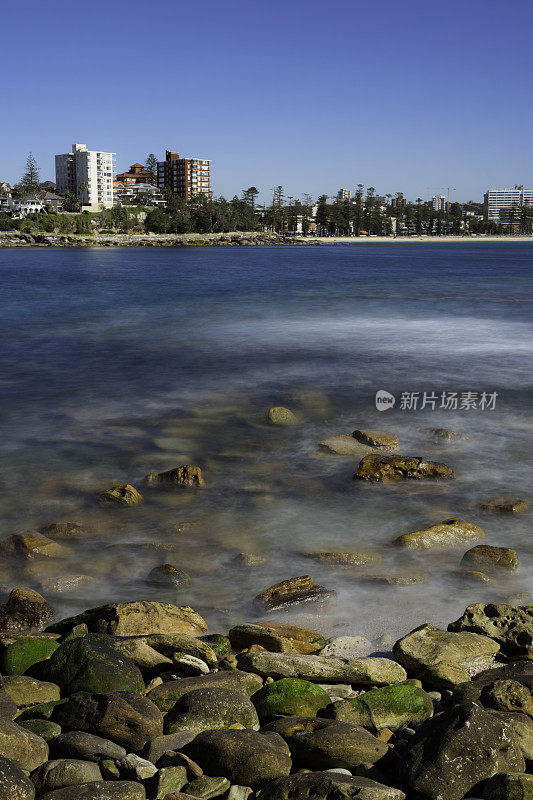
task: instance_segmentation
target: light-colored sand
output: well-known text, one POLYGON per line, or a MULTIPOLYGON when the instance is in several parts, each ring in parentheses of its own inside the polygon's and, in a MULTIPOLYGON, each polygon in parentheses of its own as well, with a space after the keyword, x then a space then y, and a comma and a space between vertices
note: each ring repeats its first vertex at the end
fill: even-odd
POLYGON ((508 243, 510 242, 533 243, 533 236, 453 236, 448 236, 373 236, 351 237, 298 237, 299 240, 306 243, 310 243, 314 242, 322 244, 356 244, 379 243, 428 243, 445 242, 449 243, 454 242, 468 243, 475 242, 495 242, 508 243))

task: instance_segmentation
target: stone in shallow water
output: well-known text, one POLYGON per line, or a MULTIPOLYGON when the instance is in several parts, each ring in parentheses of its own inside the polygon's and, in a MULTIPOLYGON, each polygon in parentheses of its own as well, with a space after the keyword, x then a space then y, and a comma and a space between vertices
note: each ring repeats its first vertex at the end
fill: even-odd
POLYGON ((335 593, 319 585, 315 585, 313 580, 310 576, 306 575, 288 579, 280 582, 268 588, 255 597, 255 604, 268 611, 279 610, 291 605, 307 602, 323 602, 335 597, 335 593))
POLYGON ((180 466, 160 473, 154 472, 148 474, 145 478, 145 482, 147 486, 169 486, 193 488, 202 488, 207 486, 200 467, 191 465, 182 465, 180 466))
POLYGON ((356 439, 350 434, 343 434, 327 438, 319 442, 319 447, 337 455, 350 456, 361 456, 375 452, 375 448, 361 442, 356 439))
POLYGON ((504 571, 513 572, 519 570, 519 562, 517 553, 514 549, 506 547, 499 547, 488 545, 478 545, 465 553, 461 562, 461 569, 491 573, 496 573, 504 571))
POLYGON ((404 480, 449 479, 455 477, 453 470, 443 463, 428 461, 421 457, 409 457, 397 455, 384 456, 378 455, 368 455, 361 460, 358 470, 354 475, 354 479, 375 482, 392 482, 404 480))
POLYGON ((511 496, 501 496, 488 498, 481 502, 480 507, 484 510, 508 513, 518 513, 525 512, 528 508, 528 504, 526 500, 511 496))
POLYGON ((236 649, 249 647, 256 644, 272 652, 312 653, 321 650, 325 645, 325 640, 318 632, 301 627, 280 623, 271 623, 244 624, 236 626, 229 631, 229 638, 231 643, 236 649))
POLYGON ((75 539, 86 539, 89 535, 88 531, 79 523, 75 522, 55 522, 46 525, 40 528, 40 533, 49 538, 55 540, 64 540, 69 541, 75 539))
POLYGON ((441 630, 430 624, 425 624, 415 629, 394 644, 393 653, 398 662, 402 664, 408 672, 416 675, 426 668, 443 662, 449 664, 466 668, 472 665, 490 663, 500 648, 496 642, 486 636, 470 633, 457 633, 441 630))
POLYGON ((344 566, 363 566, 381 561, 382 557, 380 553, 366 552, 329 552, 306 552, 304 555, 319 562, 326 564, 344 566))
POLYGON ((367 685, 372 684, 376 685, 402 683, 407 677, 404 667, 389 659, 377 657, 345 658, 327 656, 261 652, 240 654, 236 657, 240 668, 262 676, 275 678, 294 677, 316 682, 334 682, 367 685))
POLYGON ((13 534, 0 542, 0 552, 4 555, 31 559, 39 557, 52 558, 68 556, 68 550, 64 545, 49 538, 36 531, 26 531, 13 534))
POLYGON ((280 406, 276 407, 271 407, 268 412, 267 418, 269 423, 273 425, 284 426, 293 426, 299 423, 299 419, 290 409, 280 406))
POLYGON ((143 499, 141 494, 130 484, 119 484, 111 487, 99 496, 99 502, 103 505, 109 504, 113 505, 132 506, 141 503, 143 499))
POLYGON ((352 432, 353 437, 364 444, 377 448, 394 448, 400 443, 397 435, 393 433, 385 431, 377 431, 357 429, 352 432))
POLYGON ((461 519, 451 518, 426 528, 401 535, 394 540, 392 544, 409 549, 428 549, 453 547, 468 541, 481 539, 485 536, 483 529, 476 525, 461 519))
POLYGON ((147 582, 151 584, 165 588, 183 589, 190 584, 190 576, 178 567, 172 564, 166 563, 152 569, 147 577, 147 582))

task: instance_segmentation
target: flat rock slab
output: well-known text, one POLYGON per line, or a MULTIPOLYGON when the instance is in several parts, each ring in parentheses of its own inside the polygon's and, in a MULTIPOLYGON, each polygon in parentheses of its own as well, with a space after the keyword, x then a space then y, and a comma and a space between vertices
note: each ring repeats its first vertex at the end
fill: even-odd
POLYGON ((354 480, 363 480, 373 482, 393 482, 407 480, 448 479, 455 477, 453 470, 445 464, 438 462, 428 461, 421 457, 410 457, 398 455, 383 456, 379 455, 368 455, 361 460, 358 470, 354 476, 354 480))
POLYGON ((376 657, 348 658, 308 655, 258 652, 241 654, 236 657, 240 669, 265 677, 282 678, 289 677, 318 682, 382 685, 400 683, 408 677, 401 665, 389 659, 376 657))
POLYGON ((393 544, 404 548, 420 550, 449 548, 475 540, 483 539, 485 535, 483 529, 476 525, 461 519, 451 518, 426 528, 401 535, 394 540, 393 544))
POLYGON ((67 787, 49 792, 41 796, 41 800, 146 800, 146 793, 144 788, 140 783, 128 781, 96 781, 67 787))
POLYGON ((229 638, 232 645, 236 649, 249 647, 255 644, 259 645, 271 652, 282 652, 308 654, 321 650, 326 644, 325 640, 318 632, 309 629, 282 623, 266 623, 247 624, 237 625, 229 631, 229 638))
POLYGON ((186 606, 177 606, 167 603, 140 600, 131 602, 110 604, 94 608, 50 626, 47 630, 53 632, 64 633, 80 623, 85 623, 90 631, 118 636, 130 636, 156 634, 170 634, 174 633, 199 635, 207 630, 207 625, 201 616, 191 608, 186 606))
POLYGON ((308 773, 301 773, 292 775, 272 781, 258 793, 257 800, 348 800, 355 798, 362 800, 405 800, 405 794, 400 790, 386 786, 364 777, 353 777, 327 771, 315 771, 308 773))
POLYGON ((393 653, 398 662, 403 665, 408 672, 416 675, 428 667, 436 665, 442 662, 456 666, 465 667, 470 667, 476 664, 490 663, 500 648, 496 642, 488 637, 470 633, 453 633, 441 630, 430 624, 425 624, 415 629, 397 641, 393 647, 393 653))

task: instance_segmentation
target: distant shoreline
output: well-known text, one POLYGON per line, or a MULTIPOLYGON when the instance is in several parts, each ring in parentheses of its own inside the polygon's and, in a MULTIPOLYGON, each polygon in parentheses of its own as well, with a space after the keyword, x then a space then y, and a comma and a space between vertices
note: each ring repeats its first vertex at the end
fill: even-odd
POLYGON ((403 244, 452 242, 469 243, 497 242, 506 243, 512 242, 533 243, 533 236, 400 236, 322 237, 282 236, 277 234, 260 232, 238 232, 207 234, 109 234, 102 235, 97 233, 91 235, 73 234, 30 233, 17 231, 0 232, 0 248, 27 247, 181 247, 218 246, 295 245, 306 246, 399 243, 403 244))

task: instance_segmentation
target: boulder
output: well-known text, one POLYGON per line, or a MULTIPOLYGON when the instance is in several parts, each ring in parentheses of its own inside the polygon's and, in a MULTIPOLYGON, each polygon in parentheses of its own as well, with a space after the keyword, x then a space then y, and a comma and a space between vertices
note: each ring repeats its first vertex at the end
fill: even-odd
POLYGON ((441 662, 466 668, 477 665, 490 664, 500 648, 495 641, 485 636, 465 632, 457 633, 441 630, 429 624, 424 624, 415 629, 397 641, 393 647, 393 652, 396 659, 411 674, 416 675, 428 667, 433 666, 441 662))
POLYGON ((230 789, 230 781, 224 777, 214 777, 203 775, 195 779, 185 786, 183 794, 179 793, 178 796, 184 799, 190 797, 200 798, 202 800, 210 800, 225 794, 230 789))
POLYGON ((421 724, 416 733, 407 742, 401 753, 399 767, 408 786, 430 800, 460 800, 477 784, 500 772, 524 772, 525 764, 517 738, 511 725, 502 721, 488 712, 472 704, 454 707, 421 724))
POLYGON ((357 429, 352 432, 353 437, 360 442, 374 448, 385 448, 392 449, 398 446, 399 442, 399 439, 397 435, 393 433, 385 431, 378 431, 357 429))
POLYGON ((64 545, 58 543, 36 531, 23 531, 25 532, 16 533, 0 541, 0 553, 5 556, 9 556, 30 559, 41 557, 50 558, 62 557, 68 553, 64 545))
POLYGON ((35 788, 32 782, 21 769, 14 764, 10 759, 0 756, 0 800, 34 800, 35 794, 35 788))
POLYGON ((39 593, 25 587, 16 587, 10 593, 7 604, 0 606, 0 630, 17 632, 24 631, 40 631, 46 623, 54 614, 54 609, 39 593))
POLYGON ((269 423, 273 425, 282 426, 293 426, 299 423, 299 418, 288 408, 281 406, 276 406, 269 409, 267 417, 269 423))
POLYGON ((174 681, 169 681, 157 686, 148 693, 149 699, 164 712, 168 712, 184 694, 198 689, 211 688, 225 688, 240 692, 249 697, 262 686, 262 681, 256 675, 236 670, 222 671, 196 677, 186 678, 174 681))
POLYGON ((433 704, 431 699, 425 691, 413 685, 397 685, 375 688, 356 697, 344 699, 332 704, 328 710, 330 715, 336 720, 358 725, 373 731, 378 731, 385 728, 395 731, 403 726, 421 722, 433 716, 433 704))
POLYGON ((517 553, 514 549, 505 547, 499 547, 488 545, 478 545, 467 551, 462 558, 460 567, 464 570, 471 571, 480 571, 484 573, 495 575, 504 572, 516 572, 519 568, 519 562, 517 553))
POLYGON ((409 457, 398 455, 383 456, 379 455, 367 455, 361 460, 358 470, 354 475, 354 479, 375 482, 392 482, 409 479, 419 480, 436 479, 449 479, 455 477, 453 470, 443 463, 427 461, 421 457, 409 457))
POLYGON ((243 693, 232 689, 211 687, 191 691, 184 694, 166 715, 164 725, 165 733, 170 734, 185 730, 196 734, 206 730, 222 728, 242 727, 255 730, 259 730, 259 720, 254 706, 243 693))
POLYGON ((365 656, 373 650, 371 641, 362 636, 341 636, 330 639, 320 653, 323 656, 330 656, 348 658, 365 656))
POLYGON ((526 761, 533 761, 533 720, 528 716, 519 712, 504 712, 491 709, 487 709, 487 711, 505 723, 510 724, 516 736, 523 756, 526 761))
POLYGON ((498 497, 491 497, 484 500, 480 505, 481 509, 491 511, 507 513, 520 513, 526 511, 528 508, 528 504, 526 500, 511 496, 500 496, 498 497))
POLYGON ((307 575, 289 578, 266 589, 255 597, 254 603, 262 609, 270 611, 279 610, 292 605, 300 603, 317 601, 322 602, 330 597, 334 594, 321 586, 315 585, 313 579, 307 575))
POLYGON ((486 604, 478 603, 467 607, 463 615, 457 620, 448 625, 448 631, 466 631, 484 635, 493 638, 501 647, 502 653, 515 658, 522 657, 533 658, 533 607, 490 603, 486 604))
POLYGON ((404 548, 421 550, 441 548, 451 548, 472 540, 478 540, 484 538, 484 531, 478 526, 461 519, 452 518, 426 528, 401 535, 394 540, 393 544, 404 548))
POLYGON ((491 708, 501 711, 514 712, 521 712, 533 718, 533 695, 531 689, 522 683, 511 679, 495 681, 484 688, 481 693, 481 701, 484 707, 491 708))
POLYGON ((269 724, 265 730, 273 731, 281 736, 289 747, 292 757, 299 766, 311 769, 319 769, 341 768, 352 770, 363 764, 373 764, 387 754, 389 750, 388 745, 380 741, 367 730, 362 727, 336 720, 326 719, 294 717, 285 717, 269 724))
POLYGON ((40 800, 146 800, 146 793, 144 788, 140 783, 129 781, 95 781, 87 783, 48 792, 41 796, 40 800))
POLYGON ((426 689, 437 690, 452 690, 458 685, 470 681, 470 676, 467 670, 464 666, 458 666, 441 661, 428 667, 420 673, 418 677, 426 689))
POLYGON ((61 759, 48 761, 32 773, 31 778, 38 794, 53 790, 85 783, 92 781, 99 781, 102 777, 99 766, 95 763, 87 761, 72 759, 61 759))
POLYGON ((453 699, 455 703, 461 703, 472 702, 481 703, 482 694, 486 689, 490 689, 496 681, 511 681, 521 683, 531 692, 533 689, 533 662, 529 660, 513 662, 489 669, 481 671, 473 677, 469 683, 457 686, 454 691, 453 699))
POLYGON ((107 739, 82 731, 68 731, 55 737, 51 746, 51 752, 55 758, 80 759, 97 763, 105 759, 120 760, 126 756, 126 749, 107 739))
POLYGON ((40 718, 21 720, 19 717, 17 721, 21 727, 25 728, 43 739, 48 743, 61 734, 61 727, 55 723, 49 720, 39 719, 40 718))
POLYGON ((178 567, 168 563, 166 563, 155 567, 150 571, 147 577, 147 583, 164 588, 170 588, 180 590, 186 588, 190 583, 190 576, 178 567))
POLYGON ((86 731, 102 737, 133 751, 138 750, 150 739, 163 733, 163 717, 158 708, 147 698, 133 693, 118 692, 110 693, 80 695, 74 696, 55 708, 53 716, 65 731, 86 731))
POLYGON ((351 658, 330 657, 312 654, 308 655, 279 653, 258 652, 254 653, 244 653, 237 656, 238 667, 250 673, 255 673, 263 677, 282 678, 299 678, 310 681, 321 682, 381 685, 400 683, 406 679, 406 672, 401 665, 386 658, 373 657, 351 658))
POLYGON ((277 733, 263 733, 247 730, 214 730, 201 733, 186 747, 186 752, 208 773, 216 772, 228 778, 231 783, 255 788, 267 782, 290 773, 291 763, 289 749, 283 739, 277 733))
POLYGON ((29 668, 38 663, 47 660, 54 652, 59 647, 59 643, 52 638, 44 638, 28 636, 17 640, 6 646, 0 656, 0 671, 5 675, 23 675, 29 668))
POLYGON ((324 638, 316 631, 283 623, 268 623, 244 624, 236 626, 229 631, 229 638, 232 646, 236 649, 249 647, 255 644, 260 645, 270 652, 313 653, 322 649, 326 643, 324 638))
POLYGON ((166 665, 172 666, 172 659, 164 655, 152 647, 148 644, 145 637, 120 637, 107 635, 99 635, 106 646, 125 656, 127 661, 131 661, 136 667, 144 673, 151 674, 155 671, 159 671, 166 665))
POLYGON ((55 522, 46 525, 40 528, 39 532, 50 539, 58 541, 67 541, 83 539, 87 539, 89 535, 88 531, 80 524, 76 522, 55 522))
POLYGON ((177 606, 167 603, 140 600, 130 602, 110 604, 94 608, 50 626, 48 630, 52 632, 64 633, 80 623, 85 623, 92 632, 111 634, 115 636, 130 636, 156 634, 198 634, 206 631, 207 625, 201 616, 191 608, 186 606, 177 606))
POLYGON ((119 484, 111 487, 104 492, 100 494, 99 499, 100 504, 105 505, 110 505, 133 506, 142 502, 143 498, 141 494, 130 484, 119 484))
POLYGON ((26 771, 32 771, 48 760, 48 745, 43 739, 8 719, 0 719, 0 754, 14 763, 16 767, 26 771))
POLYGON ((17 705, 19 709, 41 703, 57 702, 60 698, 60 693, 59 686, 54 683, 43 681, 27 676, 12 675, 4 677, 2 691, 9 695, 17 705))
POLYGON ((330 771, 314 771, 294 774, 287 777, 271 781, 257 794, 257 800, 323 800, 350 800, 357 798, 361 800, 405 800, 405 794, 398 789, 389 787, 365 777, 349 776, 330 771))
POLYGON ((327 692, 323 689, 310 682, 296 678, 284 678, 265 685, 252 696, 252 701, 262 722, 267 722, 280 716, 290 716, 313 717, 330 703, 330 698, 327 692))
POLYGON ((149 486, 167 486, 196 488, 203 488, 206 484, 202 471, 199 467, 190 465, 183 465, 164 472, 153 472, 147 475, 144 482, 149 486))
POLYGON ((228 654, 231 649, 227 637, 214 634, 198 638, 195 636, 176 633, 172 634, 154 634, 142 637, 145 642, 160 653, 172 658, 176 652, 183 653, 199 658, 211 667, 217 667, 219 658, 228 654))
POLYGON ((90 693, 113 692, 133 692, 144 693, 144 684, 140 670, 130 659, 122 655, 102 641, 88 636, 81 638, 75 638, 61 644, 48 661, 43 664, 42 671, 43 676, 58 683, 66 696, 82 691, 90 693))
POLYGON ((177 652, 173 654, 172 660, 174 671, 179 677, 192 677, 209 673, 209 666, 202 660, 194 656, 177 652))
POLYGON ((483 796, 484 800, 533 800, 533 775, 520 773, 502 773, 494 776, 487 781, 483 789, 483 796))

